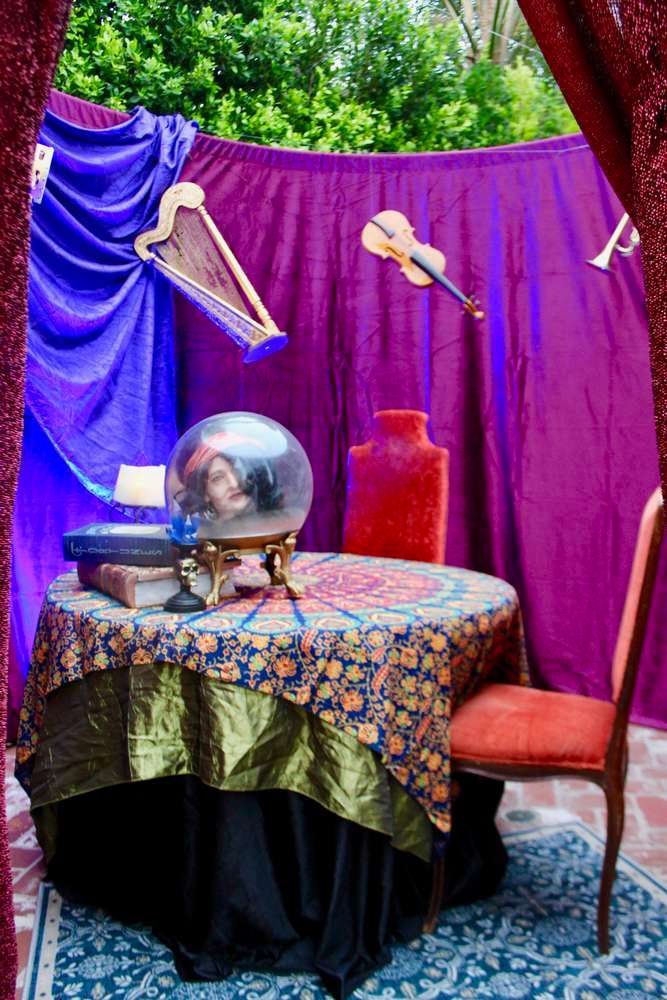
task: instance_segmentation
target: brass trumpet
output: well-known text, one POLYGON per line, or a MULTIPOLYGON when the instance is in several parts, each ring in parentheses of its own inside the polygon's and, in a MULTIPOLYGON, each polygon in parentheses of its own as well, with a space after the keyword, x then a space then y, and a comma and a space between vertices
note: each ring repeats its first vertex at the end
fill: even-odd
POLYGON ((610 262, 614 252, 618 252, 623 256, 629 256, 633 253, 640 241, 639 233, 634 225, 629 236, 629 243, 625 245, 619 242, 624 229, 630 220, 628 213, 624 213, 618 224, 614 230, 608 242, 600 253, 595 257, 586 261, 589 264, 603 271, 611 271, 610 262))

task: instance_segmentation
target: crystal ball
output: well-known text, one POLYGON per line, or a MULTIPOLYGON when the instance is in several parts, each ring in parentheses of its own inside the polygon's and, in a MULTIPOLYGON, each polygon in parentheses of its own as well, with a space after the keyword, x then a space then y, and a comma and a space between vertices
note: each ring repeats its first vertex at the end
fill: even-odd
POLYGON ((196 424, 180 438, 170 455, 166 471, 165 490, 173 540, 182 544, 209 539, 246 547, 282 537, 301 528, 309 511, 312 499, 313 481, 311 466, 304 449, 291 432, 274 420, 251 412, 236 411, 214 415, 196 424))

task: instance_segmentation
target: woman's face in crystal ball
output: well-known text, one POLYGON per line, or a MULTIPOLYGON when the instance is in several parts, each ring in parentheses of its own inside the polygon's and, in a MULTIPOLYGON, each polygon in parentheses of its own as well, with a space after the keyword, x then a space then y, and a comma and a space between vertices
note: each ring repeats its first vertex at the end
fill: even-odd
POLYGON ((225 518, 235 517, 247 511, 252 505, 252 499, 242 488, 234 468, 227 458, 220 455, 212 459, 207 473, 205 498, 215 512, 218 518, 225 518))

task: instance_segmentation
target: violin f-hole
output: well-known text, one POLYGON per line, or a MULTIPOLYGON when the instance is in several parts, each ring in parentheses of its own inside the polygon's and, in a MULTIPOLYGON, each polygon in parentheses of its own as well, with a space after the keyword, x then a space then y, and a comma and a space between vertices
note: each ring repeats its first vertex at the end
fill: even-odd
POLYGON ((370 252, 381 256, 385 259, 390 257, 398 263, 403 274, 414 284, 423 287, 435 282, 446 289, 463 304, 466 311, 475 318, 480 319, 484 316, 472 299, 461 292, 444 274, 446 259, 440 251, 428 244, 421 244, 414 237, 414 229, 403 214, 394 210, 386 210, 377 214, 365 225, 361 235, 362 245, 370 252))

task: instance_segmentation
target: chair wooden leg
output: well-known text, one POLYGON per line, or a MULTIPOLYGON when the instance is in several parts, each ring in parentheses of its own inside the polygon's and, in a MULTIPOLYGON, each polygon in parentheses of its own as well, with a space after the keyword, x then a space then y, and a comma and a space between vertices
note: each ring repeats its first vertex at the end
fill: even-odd
POLYGON ((445 867, 444 857, 439 857, 434 863, 431 896, 429 907, 423 926, 423 932, 428 934, 433 933, 436 927, 444 893, 445 867))
POLYGON ((609 915, 612 887, 615 875, 616 866, 624 825, 624 795, 623 780, 620 776, 610 780, 605 790, 607 805, 607 837, 601 877, 597 916, 598 946, 601 953, 606 954, 609 950, 609 915))

